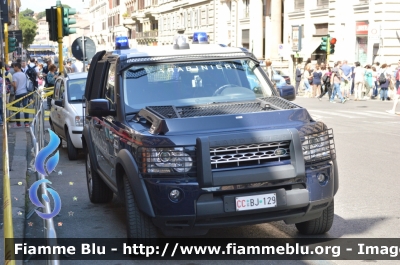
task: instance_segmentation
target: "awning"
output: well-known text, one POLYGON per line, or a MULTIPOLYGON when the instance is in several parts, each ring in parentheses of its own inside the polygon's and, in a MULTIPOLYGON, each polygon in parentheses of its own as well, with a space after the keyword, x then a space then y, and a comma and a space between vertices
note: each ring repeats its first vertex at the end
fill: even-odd
POLYGON ((310 38, 304 38, 302 41, 302 50, 300 54, 304 57, 302 58, 311 58, 311 56, 314 52, 320 46, 321 42, 322 42, 321 37, 314 37, 310 38))

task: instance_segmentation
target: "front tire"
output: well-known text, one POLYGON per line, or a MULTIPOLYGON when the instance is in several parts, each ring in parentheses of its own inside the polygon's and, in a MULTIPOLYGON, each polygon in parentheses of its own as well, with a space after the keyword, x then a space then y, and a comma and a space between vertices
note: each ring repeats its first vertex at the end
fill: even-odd
POLYGON ((97 172, 93 169, 90 157, 88 150, 85 155, 86 174, 87 184, 90 201, 93 203, 106 203, 111 201, 113 197, 113 192, 104 182, 100 177, 97 172))
POLYGON ((334 201, 332 201, 330 205, 324 210, 323 209, 322 215, 318 218, 311 220, 299 223, 295 223, 296 227, 301 234, 310 235, 314 235, 323 234, 327 232, 331 229, 333 223, 334 215, 334 201))
POLYGON ((128 239, 149 238, 157 238, 158 236, 157 230, 155 226, 152 222, 150 218, 142 212, 139 209, 129 182, 127 178, 126 174, 124 174, 123 179, 124 183, 125 199, 126 206, 127 224, 127 235, 128 239))
POLYGON ((65 134, 66 134, 67 142, 67 148, 68 156, 69 160, 77 160, 78 158, 78 149, 74 147, 74 146, 71 139, 69 134, 68 129, 66 129, 65 134))

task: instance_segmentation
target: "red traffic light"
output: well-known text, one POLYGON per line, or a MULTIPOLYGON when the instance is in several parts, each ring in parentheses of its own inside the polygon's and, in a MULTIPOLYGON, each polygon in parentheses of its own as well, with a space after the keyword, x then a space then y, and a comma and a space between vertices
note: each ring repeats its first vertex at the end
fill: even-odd
POLYGON ((336 38, 332 38, 330 41, 330 44, 334 44, 332 45, 336 44, 337 40, 336 38))

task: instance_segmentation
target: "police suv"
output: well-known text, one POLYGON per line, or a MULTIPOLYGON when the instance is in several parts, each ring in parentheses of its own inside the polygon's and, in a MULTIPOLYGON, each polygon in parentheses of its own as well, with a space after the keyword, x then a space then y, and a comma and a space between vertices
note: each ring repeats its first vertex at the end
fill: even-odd
POLYGON ((114 193, 124 199, 126 204, 128 238, 154 238, 161 230, 166 236, 203 235, 211 228, 255 224, 281 220, 289 224, 294 224, 301 233, 310 235, 326 233, 331 228, 334 215, 334 196, 338 189, 338 172, 332 131, 324 123, 313 120, 307 110, 291 102, 295 97, 294 87, 290 86, 282 88, 280 94, 276 91, 254 55, 245 49, 211 44, 201 44, 200 37, 195 35, 190 45, 182 35, 178 35, 173 46, 143 47, 135 49, 125 49, 126 39, 116 43, 118 50, 112 52, 100 51, 93 57, 85 90, 85 120, 82 141, 86 156, 86 172, 89 196, 92 203, 110 202, 114 193))

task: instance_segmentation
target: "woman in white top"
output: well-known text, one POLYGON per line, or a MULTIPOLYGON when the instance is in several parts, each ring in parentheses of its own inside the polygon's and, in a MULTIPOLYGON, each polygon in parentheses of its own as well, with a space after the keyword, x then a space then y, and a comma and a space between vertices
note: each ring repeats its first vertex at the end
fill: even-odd
POLYGON ((361 67, 359 62, 356 62, 355 64, 356 68, 354 70, 355 75, 354 80, 354 99, 355 101, 363 99, 362 98, 362 93, 364 86, 365 80, 364 82, 365 69, 361 67))
POLYGON ((304 75, 304 85, 305 93, 305 97, 310 97, 311 95, 311 87, 309 82, 310 82, 311 75, 310 74, 310 67, 308 64, 305 68, 304 75))

